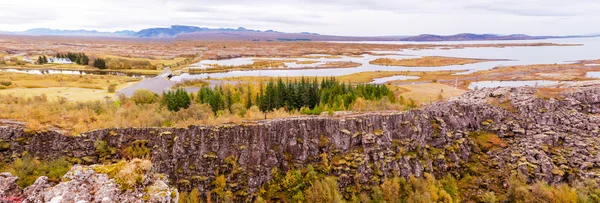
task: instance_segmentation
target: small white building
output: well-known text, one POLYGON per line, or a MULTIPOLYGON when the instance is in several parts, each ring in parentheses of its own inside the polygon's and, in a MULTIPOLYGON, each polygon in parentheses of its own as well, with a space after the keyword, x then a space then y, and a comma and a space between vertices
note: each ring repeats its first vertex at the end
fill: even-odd
POLYGON ((63 64, 72 64, 72 61, 68 58, 48 58, 48 63, 63 64))

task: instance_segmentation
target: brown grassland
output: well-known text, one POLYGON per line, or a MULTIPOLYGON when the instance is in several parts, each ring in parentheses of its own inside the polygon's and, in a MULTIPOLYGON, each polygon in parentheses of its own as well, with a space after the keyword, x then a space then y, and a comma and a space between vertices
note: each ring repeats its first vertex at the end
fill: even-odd
POLYGON ((455 65, 461 65, 485 62, 491 61, 492 60, 482 59, 460 58, 449 57, 433 56, 426 56, 419 58, 411 58, 403 59, 381 58, 370 61, 370 64, 389 66, 394 66, 417 67, 437 67, 455 65))

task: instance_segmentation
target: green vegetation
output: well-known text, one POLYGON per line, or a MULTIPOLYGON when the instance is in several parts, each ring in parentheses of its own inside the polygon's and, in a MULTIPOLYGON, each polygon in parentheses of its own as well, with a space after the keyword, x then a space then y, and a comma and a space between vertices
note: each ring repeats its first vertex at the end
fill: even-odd
POLYGON ((106 141, 100 140, 99 140, 94 143, 95 151, 98 157, 101 162, 105 162, 109 160, 110 160, 111 156, 115 155, 117 152, 116 148, 112 147, 109 146, 106 141))
MULTIPOLYGON (((148 140, 137 140, 133 142, 132 141, 131 145, 126 147, 121 150, 121 153, 122 157, 129 158, 129 159, 138 158, 149 158, 151 153, 151 150, 148 145, 148 140)), ((112 149, 108 149, 109 152, 112 152, 112 149)))
POLYGON ((12 163, 4 167, 1 171, 9 172, 14 175, 18 177, 17 183, 22 189, 34 183, 37 178, 41 176, 47 176, 49 181, 55 182, 59 182, 63 175, 67 173, 72 165, 64 158, 60 158, 55 160, 49 161, 37 160, 39 159, 29 156, 25 156, 21 158, 16 158, 12 163))
POLYGON ((97 59, 94 59, 92 66, 99 69, 105 69, 107 68, 106 61, 104 59, 100 58, 95 58, 97 59))
POLYGON ((69 58, 71 62, 81 65, 88 65, 90 60, 89 61, 89 57, 84 53, 73 53, 69 52, 65 54, 57 53, 55 57, 58 58, 69 58))
POLYGON ((213 89, 206 87, 200 89, 196 102, 204 104, 209 104, 215 114, 225 110, 232 112, 234 104, 239 103, 247 109, 254 105, 258 106, 262 112, 268 112, 282 108, 288 111, 300 110, 302 114, 319 114, 324 111, 328 110, 332 110, 336 111, 349 109, 359 97, 367 100, 376 101, 384 98, 393 103, 395 102, 394 94, 384 85, 360 84, 355 86, 339 82, 334 78, 323 79, 320 83, 315 78, 314 80, 303 78, 302 77, 300 81, 284 81, 280 79, 276 82, 271 80, 265 85, 260 85, 258 93, 254 97, 250 87, 238 86, 235 88, 224 88, 220 87, 213 89), (241 102, 241 97, 245 97, 245 103, 241 102))
POLYGON ((128 162, 124 160, 114 164, 97 166, 94 168, 94 172, 107 174, 110 178, 114 178, 116 183, 117 183, 121 186, 121 190, 125 191, 134 188, 138 185, 142 184, 144 180, 144 174, 149 171, 152 165, 149 160, 134 159, 128 162))
POLYGON ((44 64, 48 63, 48 60, 46 56, 39 56, 37 60, 37 64, 44 64))
POLYGON ((472 137, 476 145, 484 152, 495 149, 496 148, 502 148, 508 146, 496 135, 491 133, 481 132, 473 132, 468 136, 472 137))
POLYGON ((177 112, 181 109, 188 109, 191 103, 191 99, 187 92, 182 89, 178 89, 174 91, 163 92, 162 99, 162 103, 166 106, 169 111, 177 112))
POLYGON ((148 90, 142 89, 138 90, 136 90, 132 96, 131 99, 135 104, 139 105, 156 103, 159 100, 158 95, 148 90))

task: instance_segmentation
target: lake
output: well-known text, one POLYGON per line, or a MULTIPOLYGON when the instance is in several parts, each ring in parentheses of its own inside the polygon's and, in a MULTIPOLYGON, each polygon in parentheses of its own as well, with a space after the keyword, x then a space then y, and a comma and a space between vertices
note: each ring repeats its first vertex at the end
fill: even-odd
MULTIPOLYGON (((288 60, 315 60, 322 64, 333 61, 349 61, 363 64, 355 68, 298 69, 300 70, 280 69, 241 71, 233 71, 225 73, 197 74, 182 74, 173 80, 232 77, 251 76, 290 77, 301 76, 339 76, 370 71, 448 71, 465 70, 461 74, 467 74, 478 71, 491 69, 500 66, 526 65, 533 64, 559 64, 572 63, 579 60, 592 59, 600 59, 600 38, 569 38, 567 39, 525 40, 499 41, 418 42, 350 42, 354 43, 374 43, 397 44, 487 44, 510 43, 539 43, 582 44, 582 46, 509 47, 501 48, 488 48, 439 49, 393 51, 377 52, 378 55, 363 54, 360 58, 355 57, 329 58, 324 55, 314 55, 322 58, 284 58, 288 60), (490 59, 506 59, 506 61, 495 61, 472 64, 437 67, 411 67, 385 66, 369 64, 368 62, 378 58, 392 58, 397 59, 421 57, 422 56, 437 56, 490 59), (388 54, 382 57, 378 54, 388 54)), ((252 64, 254 59, 265 59, 263 58, 237 58, 235 59, 203 61, 193 66, 200 67, 210 64, 227 65, 239 65, 252 64)), ((285 63, 292 68, 298 68, 303 66, 293 63, 285 63)), ((285 60, 282 58, 269 58, 273 60, 285 60)))

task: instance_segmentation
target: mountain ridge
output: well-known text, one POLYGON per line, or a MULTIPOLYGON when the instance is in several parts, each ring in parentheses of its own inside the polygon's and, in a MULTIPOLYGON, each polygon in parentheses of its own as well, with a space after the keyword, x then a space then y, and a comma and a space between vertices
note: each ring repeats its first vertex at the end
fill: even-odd
POLYGON ((173 25, 169 27, 160 27, 148 28, 138 31, 128 30, 124 30, 112 32, 103 32, 95 30, 65 30, 45 28, 35 28, 20 32, 0 32, 3 34, 26 35, 75 36, 123 37, 144 38, 180 39, 185 40, 242 40, 265 41, 412 41, 416 42, 439 41, 478 41, 501 40, 529 40, 561 38, 596 37, 600 36, 600 34, 575 35, 563 36, 532 36, 524 34, 511 34, 507 35, 495 34, 485 34, 463 33, 452 35, 423 34, 415 36, 376 36, 372 37, 362 36, 347 36, 325 35, 310 32, 290 33, 271 30, 265 30, 265 31, 249 29, 243 27, 235 28, 212 28, 182 25, 173 25))

